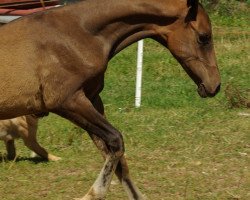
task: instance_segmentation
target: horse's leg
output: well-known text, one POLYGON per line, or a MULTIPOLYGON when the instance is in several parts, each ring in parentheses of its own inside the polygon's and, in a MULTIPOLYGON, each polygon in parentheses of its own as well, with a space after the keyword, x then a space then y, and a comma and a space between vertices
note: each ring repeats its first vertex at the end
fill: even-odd
MULTIPOLYGON (((119 180, 122 184, 124 188, 127 193, 130 200, 141 200, 146 198, 144 197, 136 186, 131 179, 129 174, 129 170, 125 156, 123 155, 120 159, 116 168, 116 170, 115 172, 119 180)), ((90 131, 89 134, 94 143, 101 152, 104 158, 106 158, 108 154, 108 150, 104 142, 99 138, 92 133, 90 131)), ((99 112, 104 116, 104 109, 102 101, 99 95, 92 101, 94 106, 97 110, 99 112)))
POLYGON ((111 182, 112 176, 120 158, 124 154, 124 149, 122 135, 97 111, 92 104, 84 94, 83 91, 79 90, 73 96, 66 99, 62 105, 57 109, 52 111, 55 113, 73 122, 87 131, 92 133, 100 138, 104 141, 107 148, 107 155, 106 160, 104 165, 98 177, 93 185, 86 195, 81 200, 100 200, 105 198, 106 194, 111 182))
POLYGON ((7 156, 8 160, 14 160, 16 156, 16 150, 15 148, 14 139, 10 139, 12 140, 6 140, 5 143, 7 152, 7 156))
POLYGON ((22 139, 23 139, 25 146, 29 148, 30 150, 34 152, 41 157, 50 161, 57 161, 61 159, 61 158, 48 153, 37 141, 36 136, 38 125, 38 119, 33 118, 32 116, 26 116, 26 119, 27 127, 23 128, 20 127, 19 130, 19 134, 22 139))

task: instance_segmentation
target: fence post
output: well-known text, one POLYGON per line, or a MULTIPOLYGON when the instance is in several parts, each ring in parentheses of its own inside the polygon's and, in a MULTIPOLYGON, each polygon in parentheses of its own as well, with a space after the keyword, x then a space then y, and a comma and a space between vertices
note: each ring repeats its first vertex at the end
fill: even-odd
POLYGON ((143 58, 143 40, 140 40, 138 43, 137 59, 137 63, 136 80, 136 85, 135 102, 135 107, 137 108, 141 106, 141 96, 142 80, 142 74, 143 58))

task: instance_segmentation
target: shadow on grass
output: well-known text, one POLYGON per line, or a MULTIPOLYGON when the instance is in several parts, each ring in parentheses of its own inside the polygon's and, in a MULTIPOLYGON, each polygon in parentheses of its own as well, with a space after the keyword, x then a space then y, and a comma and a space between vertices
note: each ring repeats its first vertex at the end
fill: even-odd
POLYGON ((6 155, 2 154, 0 154, 0 159, 1 157, 0 163, 9 162, 17 162, 15 163, 26 161, 34 163, 34 164, 45 163, 49 162, 48 160, 40 157, 18 157, 13 160, 8 159, 6 155))

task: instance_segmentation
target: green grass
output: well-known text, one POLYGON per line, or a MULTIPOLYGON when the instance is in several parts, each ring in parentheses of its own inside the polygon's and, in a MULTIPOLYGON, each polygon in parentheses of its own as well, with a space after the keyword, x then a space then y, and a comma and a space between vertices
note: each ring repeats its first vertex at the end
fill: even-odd
MULTIPOLYGON (((139 187, 149 200, 180 200, 185 199, 192 200, 197 199, 206 200, 250 200, 250 123, 249 110, 242 105, 238 108, 230 109, 232 103, 225 94, 226 86, 231 86, 249 101, 250 77, 249 65, 250 39, 250 31, 247 22, 248 14, 241 14, 241 24, 236 20, 229 24, 230 19, 222 19, 217 15, 212 16, 214 26, 215 44, 220 69, 222 77, 222 90, 219 95, 211 99, 200 99, 197 94, 196 87, 166 49, 151 40, 145 40, 145 50, 143 76, 142 107, 138 109, 134 109, 134 94, 136 66, 136 45, 132 45, 112 60, 107 71, 104 90, 102 94, 105 105, 107 117, 124 135, 127 156, 132 176, 139 187)), ((17 162, 6 161, 2 159, 0 163, 0 197, 4 200, 34 200, 38 199, 57 200, 72 199, 76 197, 82 197, 94 181, 104 161, 85 132, 63 119, 52 114, 41 120, 38 133, 39 142, 52 153, 63 158, 60 162, 42 162, 38 159, 29 159, 30 153, 20 140, 16 141, 17 151, 19 156, 17 162)), ((126 195, 115 177, 107 197, 108 200, 118 200, 127 199, 126 195)), ((0 143, 0 153, 4 158, 5 150, 4 145, 0 143)))

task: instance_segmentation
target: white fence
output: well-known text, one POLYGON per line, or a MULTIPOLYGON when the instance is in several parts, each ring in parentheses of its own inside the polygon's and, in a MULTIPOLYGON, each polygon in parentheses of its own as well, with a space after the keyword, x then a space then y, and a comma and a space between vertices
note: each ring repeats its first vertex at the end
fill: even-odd
POLYGON ((20 17, 22 16, 18 16, 4 15, 0 15, 0 23, 7 23, 20 17))

